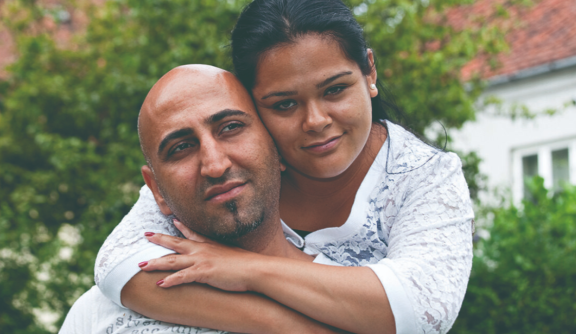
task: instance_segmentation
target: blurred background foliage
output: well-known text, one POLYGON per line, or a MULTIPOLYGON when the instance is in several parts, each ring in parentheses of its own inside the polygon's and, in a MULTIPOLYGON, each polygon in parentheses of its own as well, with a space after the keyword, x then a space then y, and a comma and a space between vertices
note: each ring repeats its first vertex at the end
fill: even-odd
MULTIPOLYGON (((106 237, 133 205, 143 182, 138 169, 145 162, 140 152, 136 128, 137 114, 146 94, 156 80, 173 67, 189 63, 205 63, 232 70, 228 47, 230 32, 246 0, 154 0, 64 1, 6 0, 0 3, 1 26, 11 34, 17 49, 17 60, 7 68, 0 86, 0 333, 49 333, 57 330, 72 303, 93 284, 93 267, 98 249, 106 237), (64 44, 55 37, 60 28, 74 32, 64 44), (70 30, 71 22, 81 22, 70 30)), ((476 19, 469 27, 455 28, 448 23, 446 14, 456 6, 468 4, 472 0, 351 0, 347 1, 365 30, 368 40, 378 58, 378 76, 390 90, 406 115, 403 124, 422 135, 438 121, 449 130, 474 119, 476 101, 483 87, 479 77, 462 82, 460 68, 477 56, 490 57, 506 49, 502 22, 506 20, 505 8, 519 1, 507 0, 494 17, 476 19)), ((480 243, 468 296, 457 327, 459 333, 478 332, 478 324, 487 321, 481 333, 510 332, 501 330, 523 319, 525 328, 541 328, 528 325, 531 320, 545 322, 553 318, 535 317, 525 312, 522 303, 535 303, 532 313, 548 305, 548 315, 557 305, 538 303, 546 297, 532 296, 543 285, 550 286, 550 299, 562 290, 558 284, 573 284, 573 265, 563 269, 563 252, 573 251, 574 244, 548 245, 561 230, 559 220, 562 214, 570 215, 574 227, 574 207, 564 203, 575 197, 574 191, 549 198, 540 189, 535 198, 546 201, 549 208, 564 208, 572 211, 536 215, 542 204, 525 203, 525 212, 512 208, 495 210, 492 237, 480 243), (532 246, 530 237, 540 248, 518 260, 516 250, 532 246), (551 235, 546 239, 540 239, 544 230, 551 235), (507 272, 510 264, 515 271, 507 272)), ((479 158, 472 152, 462 154, 465 173, 474 196, 483 186, 483 177, 478 172, 479 158)), ((444 142, 444 131, 428 135, 432 141, 444 142)), ((558 304, 570 297, 558 294, 558 304)))
POLYGON ((451 332, 466 334, 478 333, 491 334, 502 333, 517 334, 576 333, 576 248, 576 187, 567 185, 565 189, 552 195, 543 187, 544 181, 538 177, 527 182, 530 192, 530 200, 522 203, 523 209, 505 205, 487 210, 492 225, 487 227, 488 235, 477 242, 472 273, 466 297, 458 318, 451 332))

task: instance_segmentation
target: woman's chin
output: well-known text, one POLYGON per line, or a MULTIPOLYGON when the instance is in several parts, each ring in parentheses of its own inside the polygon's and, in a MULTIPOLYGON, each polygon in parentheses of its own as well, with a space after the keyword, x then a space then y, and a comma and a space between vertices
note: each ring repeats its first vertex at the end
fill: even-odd
POLYGON ((296 169, 298 173, 299 173, 309 178, 316 179, 328 179, 335 178, 343 174, 349 167, 352 163, 346 164, 330 164, 326 163, 318 166, 309 166, 301 168, 296 169))

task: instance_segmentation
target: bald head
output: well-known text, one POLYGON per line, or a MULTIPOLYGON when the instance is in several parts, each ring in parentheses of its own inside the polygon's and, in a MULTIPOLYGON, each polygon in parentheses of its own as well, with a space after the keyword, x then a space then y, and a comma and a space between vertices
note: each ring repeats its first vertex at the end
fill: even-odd
POLYGON ((143 176, 164 215, 174 215, 191 229, 219 240, 241 240, 239 244, 255 239, 244 236, 256 230, 263 231, 260 226, 279 222, 278 208, 281 166, 276 148, 268 132, 260 120, 250 96, 234 75, 221 69, 204 65, 186 65, 174 69, 162 77, 149 92, 141 109, 139 120, 139 135, 142 148, 149 164, 141 168, 143 176))
POLYGON ((247 91, 233 74, 227 71, 208 65, 193 64, 180 66, 173 69, 160 78, 148 93, 140 111, 138 122, 138 132, 142 150, 148 163, 152 165, 156 151, 162 147, 155 147, 152 138, 152 133, 157 131, 167 119, 178 118, 178 114, 194 112, 196 108, 205 108, 208 100, 216 109, 220 105, 225 109, 231 109, 225 107, 226 103, 235 101, 250 107, 244 112, 256 114, 251 99, 247 91))

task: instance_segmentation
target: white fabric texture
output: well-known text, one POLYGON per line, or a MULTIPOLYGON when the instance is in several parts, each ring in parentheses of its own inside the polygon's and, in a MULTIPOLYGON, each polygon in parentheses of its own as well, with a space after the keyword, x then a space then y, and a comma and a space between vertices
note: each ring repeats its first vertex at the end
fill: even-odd
POLYGON ((151 319, 130 310, 120 307, 104 296, 98 288, 94 286, 79 298, 74 304, 67 315, 65 320, 58 334, 131 334, 135 333, 142 334, 166 334, 171 333, 194 334, 200 333, 207 334, 212 334, 229 333, 223 331, 194 327, 185 326, 163 322, 151 319))
MULTIPOLYGON (((346 266, 369 266, 380 279, 387 294, 396 321, 397 333, 446 333, 455 321, 464 297, 472 265, 472 226, 474 216, 467 186, 464 179, 459 158, 454 153, 446 153, 425 144, 400 126, 387 122, 389 135, 359 189, 349 218, 341 227, 324 229, 308 234, 304 240, 283 224, 285 237, 309 254, 319 254, 317 262, 330 261, 346 266)), ((143 186, 139 201, 108 238, 98 254, 95 271, 96 282, 104 294, 119 304, 121 287, 138 271, 134 258, 146 260, 134 254, 151 252, 150 247, 155 247, 158 254, 165 255, 166 249, 150 245, 142 235, 146 231, 179 235, 169 218, 161 214, 149 189, 143 186)))

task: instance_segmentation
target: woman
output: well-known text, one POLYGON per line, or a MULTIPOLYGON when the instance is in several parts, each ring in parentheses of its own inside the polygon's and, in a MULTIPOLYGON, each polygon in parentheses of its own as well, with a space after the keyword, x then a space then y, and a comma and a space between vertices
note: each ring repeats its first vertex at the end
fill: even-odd
MULTIPOLYGON (((276 143, 288 169, 283 173, 280 205, 282 218, 287 225, 305 236, 306 250, 313 254, 321 254, 346 267, 331 267, 308 263, 297 264, 280 259, 261 259, 262 271, 254 270, 245 289, 260 293, 307 316, 332 326, 353 332, 416 333, 446 333, 453 324, 463 299, 471 266, 471 234, 473 214, 459 159, 453 154, 442 152, 425 144, 399 126, 386 121, 386 105, 379 99, 373 53, 366 46, 361 29, 346 6, 338 0, 256 0, 242 12, 232 36, 233 60, 238 77, 252 94, 260 116, 276 143)), ((133 243, 116 230, 100 252, 96 266, 96 280, 101 289, 120 291, 124 284, 104 277, 117 263, 110 259, 118 249, 125 250, 133 243)), ((150 196, 143 196, 129 215, 135 223, 156 206, 150 196)), ((129 306, 142 291, 122 292, 122 300, 129 306)), ((162 302, 146 314, 154 316, 156 307, 177 309, 177 303, 162 302)), ((164 278, 163 288, 184 282, 174 276, 164 278)), ((180 323, 194 325, 195 313, 176 319, 180 323)), ((160 259, 143 266, 146 271, 157 269, 160 259)), ((162 227, 170 234, 178 234, 173 227, 162 227)), ((227 314, 214 314, 215 319, 227 319, 227 314)), ((234 273, 226 273, 235 279, 246 279, 234 273)), ((130 257, 149 259, 141 254, 130 254, 130 257)), ((239 251, 236 261, 247 261, 239 251)), ((158 239, 151 237, 150 241, 159 243, 158 239)))

